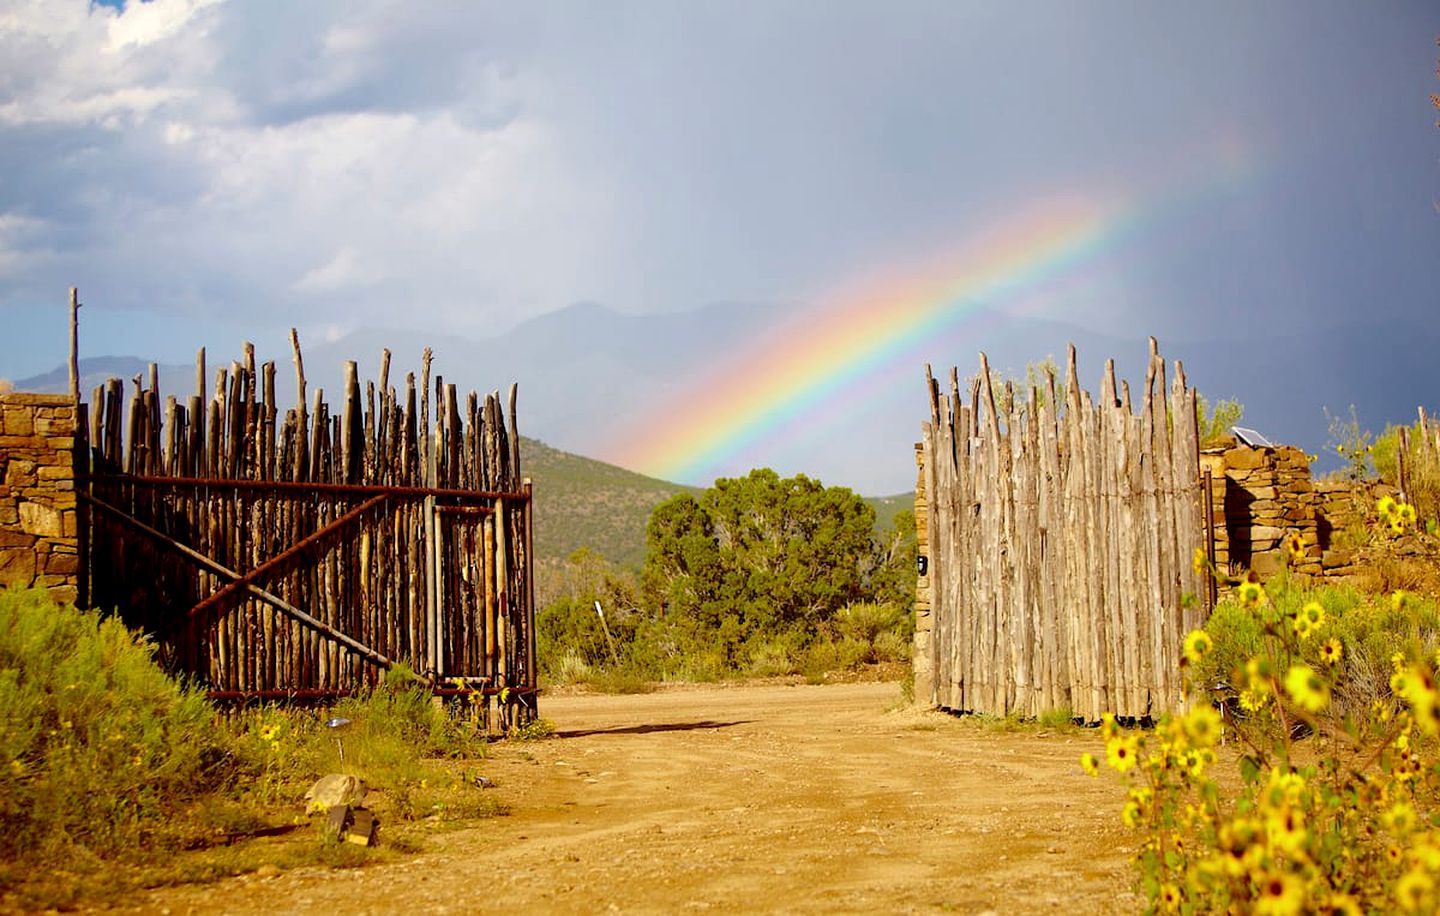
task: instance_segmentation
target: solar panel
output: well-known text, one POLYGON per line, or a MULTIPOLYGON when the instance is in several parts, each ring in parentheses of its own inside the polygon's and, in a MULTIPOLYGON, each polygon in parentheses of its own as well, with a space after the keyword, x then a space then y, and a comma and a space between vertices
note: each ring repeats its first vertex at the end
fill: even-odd
POLYGON ((1232 432, 1240 443, 1247 446, 1274 447, 1273 445, 1267 438, 1257 431, 1249 428, 1236 426, 1232 428, 1232 432))

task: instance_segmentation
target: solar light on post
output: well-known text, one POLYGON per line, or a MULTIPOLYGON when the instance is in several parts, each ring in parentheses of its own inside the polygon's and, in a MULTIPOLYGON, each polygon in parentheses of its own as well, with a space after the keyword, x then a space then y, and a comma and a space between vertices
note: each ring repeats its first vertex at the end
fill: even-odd
POLYGON ((341 766, 345 765, 345 759, 341 734, 352 724, 350 719, 339 717, 333 717, 324 723, 324 727, 331 730, 334 735, 341 766))

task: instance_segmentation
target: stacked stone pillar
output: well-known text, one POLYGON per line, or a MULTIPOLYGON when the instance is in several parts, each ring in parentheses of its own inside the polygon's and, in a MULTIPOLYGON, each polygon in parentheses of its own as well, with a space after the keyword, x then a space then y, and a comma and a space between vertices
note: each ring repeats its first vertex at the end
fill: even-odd
POLYGON ((77 409, 71 397, 60 395, 0 393, 0 586, 46 588, 58 602, 76 601, 80 570, 75 487, 75 441, 77 409))
POLYGON ((914 608, 915 626, 912 660, 915 699, 921 706, 929 706, 934 693, 931 645, 933 625, 928 530, 928 507, 925 482, 925 468, 923 443, 915 443, 915 453, 918 472, 914 503, 914 512, 917 534, 917 551, 918 565, 914 608))
POLYGON ((1305 452, 1292 446, 1254 447, 1239 445, 1232 442, 1204 451, 1201 466, 1211 469, 1214 506, 1216 565, 1236 573, 1251 569, 1264 578, 1277 572, 1288 562, 1293 571, 1309 575, 1322 575, 1317 502, 1305 452), (1300 537, 1301 556, 1292 555, 1286 541, 1293 535, 1300 537))

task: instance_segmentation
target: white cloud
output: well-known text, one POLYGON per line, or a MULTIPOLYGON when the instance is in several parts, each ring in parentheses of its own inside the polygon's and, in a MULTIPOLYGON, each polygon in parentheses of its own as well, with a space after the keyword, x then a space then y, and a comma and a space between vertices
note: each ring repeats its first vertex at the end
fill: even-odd
POLYGON ((217 5, 223 0, 151 0, 136 2, 131 1, 125 7, 122 13, 105 12, 110 16, 107 33, 107 47, 113 51, 122 51, 134 47, 145 47, 175 36, 185 29, 203 8, 217 5))
POLYGON ((48 226, 44 220, 13 213, 0 213, 0 280, 21 274, 25 269, 33 267, 52 257, 54 253, 43 247, 37 247, 39 239, 48 226))
POLYGON ((327 292, 353 286, 370 284, 379 278, 374 272, 362 266, 354 248, 345 245, 330 260, 323 265, 307 271, 295 284, 296 289, 303 292, 327 292))
POLYGON ((0 77, 0 125, 50 124, 75 125, 96 124, 114 131, 142 121, 157 110, 199 97, 195 79, 209 67, 212 49, 201 13, 219 0, 162 0, 129 4, 123 12, 82 2, 29 1, 0 14, 0 56, 7 60, 6 73, 0 77))

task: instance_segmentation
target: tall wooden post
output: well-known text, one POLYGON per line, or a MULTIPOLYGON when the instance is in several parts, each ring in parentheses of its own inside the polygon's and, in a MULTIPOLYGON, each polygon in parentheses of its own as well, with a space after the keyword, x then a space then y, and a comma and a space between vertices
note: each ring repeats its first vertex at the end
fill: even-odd
MULTIPOLYGON (((81 402, 79 388, 78 349, 78 288, 72 287, 70 291, 70 342, 69 365, 70 394, 74 407, 75 434, 72 463, 76 489, 88 493, 90 456, 88 438, 89 420, 87 408, 81 402)), ((76 505, 77 590, 76 602, 79 607, 91 607, 89 581, 89 552, 86 544, 89 536, 88 506, 76 505)))
POLYGON ((76 406, 80 403, 79 388, 78 351, 78 310, 80 306, 78 299, 78 289, 73 286, 70 290, 70 345, 69 368, 70 394, 76 406))

